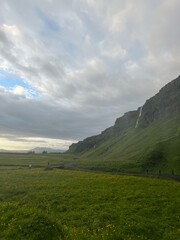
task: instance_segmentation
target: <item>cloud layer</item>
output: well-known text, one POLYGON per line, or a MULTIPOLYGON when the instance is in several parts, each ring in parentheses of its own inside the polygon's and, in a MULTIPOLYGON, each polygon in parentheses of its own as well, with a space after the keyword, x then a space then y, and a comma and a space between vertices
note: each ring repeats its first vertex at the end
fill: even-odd
POLYGON ((0 90, 0 130, 3 136, 26 137, 39 137, 75 141, 99 132, 114 123, 115 119, 127 111, 134 109, 143 104, 146 99, 155 93, 165 84, 179 75, 180 57, 179 43, 180 39, 180 31, 178 27, 180 20, 179 14, 180 6, 179 0, 144 1, 140 0, 114 0, 110 2, 106 0, 70 0, 66 1, 46 0, 29 0, 25 1, 17 0, 1 0, 0 19, 0 86, 2 76, 7 74, 14 76, 29 86, 25 88, 23 84, 10 89, 2 86, 0 90))

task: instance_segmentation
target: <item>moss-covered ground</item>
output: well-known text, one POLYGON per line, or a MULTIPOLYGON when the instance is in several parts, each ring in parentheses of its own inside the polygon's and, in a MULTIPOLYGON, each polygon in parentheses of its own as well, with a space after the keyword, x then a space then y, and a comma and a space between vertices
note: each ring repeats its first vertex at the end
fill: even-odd
POLYGON ((36 168, 28 169, 24 168, 18 169, 10 169, 0 168, 0 240, 51 240, 55 239, 80 240, 87 240, 91 239, 96 240, 131 240, 141 239, 164 240, 180 240, 180 201, 179 203, 180 192, 179 183, 175 181, 152 178, 148 178, 97 173, 84 172, 65 170, 58 170, 46 171, 42 168, 36 168))

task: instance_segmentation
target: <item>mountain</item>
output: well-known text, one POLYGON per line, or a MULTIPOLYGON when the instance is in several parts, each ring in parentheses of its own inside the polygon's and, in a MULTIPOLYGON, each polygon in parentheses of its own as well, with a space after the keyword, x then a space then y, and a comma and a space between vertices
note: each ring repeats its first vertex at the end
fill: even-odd
POLYGON ((113 126, 105 130, 100 134, 95 136, 89 137, 84 140, 70 146, 68 152, 78 155, 78 159, 77 164, 81 167, 99 170, 116 171, 141 172, 146 170, 151 171, 157 171, 160 169, 165 172, 176 171, 176 173, 180 174, 180 166, 179 162, 180 158, 180 76, 179 77, 167 84, 154 96, 146 101, 144 105, 140 107, 136 110, 125 113, 122 117, 118 118, 113 126))
POLYGON ((47 153, 63 153, 64 151, 64 150, 49 148, 41 147, 37 147, 31 150, 30 151, 30 152, 39 153, 44 153, 42 152, 47 153))

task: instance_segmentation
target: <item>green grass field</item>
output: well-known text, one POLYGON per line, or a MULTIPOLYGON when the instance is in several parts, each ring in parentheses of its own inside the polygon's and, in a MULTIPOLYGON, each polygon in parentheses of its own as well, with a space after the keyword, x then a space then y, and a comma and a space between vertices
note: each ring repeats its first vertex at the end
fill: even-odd
POLYGON ((22 167, 23 168, 29 168, 27 167, 31 164, 33 168, 41 167, 45 167, 49 164, 48 163, 52 165, 61 165, 66 164, 73 161, 73 156, 66 154, 5 154, 1 153, 0 156, 0 168, 5 168, 5 169, 9 168, 14 169, 22 167))
MULTIPOLYGON (((179 201, 180 193, 179 183, 175 181, 152 178, 148 178, 97 173, 93 173, 65 170, 58 170, 46 171, 42 168, 38 168, 26 169, 27 168, 16 169, 11 165, 12 169, 3 167, 0 167, 0 240, 51 240, 56 239, 79 240, 122 240, 150 239, 155 240, 180 240, 179 214, 180 210, 180 205, 179 201)), ((47 162, 40 157, 38 165, 42 165, 47 162)))
POLYGON ((81 167, 89 169, 101 170, 110 171, 131 172, 136 173, 143 173, 147 167, 151 173, 155 174, 161 169, 162 173, 168 175, 174 170, 177 175, 180 175, 180 124, 179 126, 180 118, 179 114, 177 117, 169 119, 161 119, 156 121, 146 128, 141 128, 137 129, 133 128, 129 128, 124 135, 110 137, 97 144, 97 146, 90 149, 80 154, 80 158, 78 162, 81 167), (155 152, 159 154, 154 155, 155 152))

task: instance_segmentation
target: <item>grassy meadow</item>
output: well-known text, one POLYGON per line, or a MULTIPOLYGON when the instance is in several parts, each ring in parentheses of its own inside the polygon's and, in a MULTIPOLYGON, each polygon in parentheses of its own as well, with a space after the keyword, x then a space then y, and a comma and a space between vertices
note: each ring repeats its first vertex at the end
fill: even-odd
POLYGON ((169 119, 161 119, 156 121, 146 128, 140 128, 138 129, 132 128, 129 129, 122 135, 105 139, 98 143, 95 148, 91 148, 85 152, 81 153, 79 161, 79 166, 89 169, 95 169, 109 171, 118 171, 122 172, 143 173, 148 168, 153 175, 158 173, 159 168, 163 174, 168 175, 174 170, 175 174, 180 175, 180 128, 179 124, 180 120, 180 116, 169 119))
POLYGON ((71 155, 65 154, 14 154, 0 153, 0 169, 4 168, 5 169, 9 168, 11 169, 24 168, 28 168, 29 165, 32 165, 33 168, 45 167, 49 164, 54 166, 59 165, 68 164, 68 163, 73 161, 73 157, 71 155))
MULTIPOLYGON (((50 156, 36 155, 36 165, 27 155, 17 156, 13 156, 16 160, 12 167, 12 160, 9 155, 9 166, 7 160, 5 167, 2 155, 0 171, 0 240, 51 240, 56 239, 79 240, 125 240, 148 239, 176 240, 180 239, 180 218, 179 214, 180 210, 180 201, 179 203, 180 192, 179 183, 172 180, 166 180, 154 178, 148 178, 88 172, 65 170, 45 170, 43 166, 46 166, 50 156), (25 167, 29 164, 32 164, 32 170, 25 167), (24 157, 25 164, 21 158, 24 157)), ((63 156, 53 155, 53 164, 62 163, 68 163, 68 157, 63 156)))

